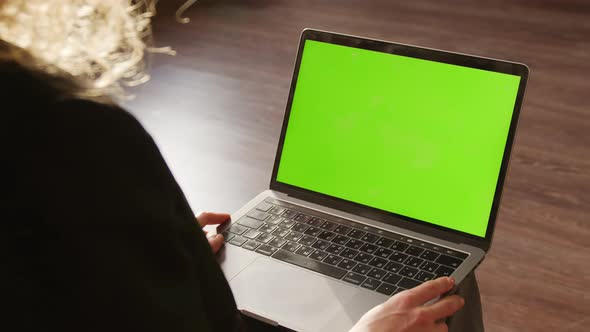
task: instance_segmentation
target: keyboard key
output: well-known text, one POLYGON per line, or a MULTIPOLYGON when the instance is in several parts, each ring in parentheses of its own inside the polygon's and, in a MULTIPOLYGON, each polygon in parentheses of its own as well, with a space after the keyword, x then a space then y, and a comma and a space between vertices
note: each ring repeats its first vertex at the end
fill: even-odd
POLYGON ((362 240, 369 243, 375 243, 379 238, 379 236, 371 233, 367 233, 360 239, 362 240))
POLYGON ((406 242, 408 242, 412 244, 417 247, 419 247, 426 250, 427 246, 430 247, 429 243, 428 245, 424 242, 420 240, 416 239, 407 239, 406 242))
POLYGON ((304 232, 309 228, 309 226, 305 224, 301 223, 296 223, 291 229, 294 231, 303 233, 304 232))
POLYGON ((256 208, 256 209, 261 211, 268 212, 273 206, 274 205, 265 202, 261 202, 256 208))
POLYGON ((303 235, 304 234, 292 231, 284 237, 286 239, 290 241, 296 242, 302 238, 303 235))
POLYGON ((283 245, 282 249, 292 252, 294 252, 301 247, 301 245, 297 243, 289 241, 287 243, 283 245))
POLYGON ((248 240, 247 242, 242 245, 242 249, 243 248, 250 250, 255 250, 259 245, 260 247, 261 243, 257 241, 253 240, 248 240))
POLYGON ((279 215, 283 213, 286 209, 283 208, 279 206, 275 206, 268 211, 269 212, 273 214, 278 215, 279 215))
POLYGON ((320 261, 327 257, 329 254, 326 252, 319 250, 315 250, 309 257, 316 260, 320 261))
POLYGON ((288 241, 281 238, 275 237, 275 238, 271 240, 268 244, 272 246, 280 248, 281 247, 288 241))
POLYGON ((223 232, 224 240, 225 242, 229 242, 235 235, 231 233, 227 232, 223 232))
POLYGON ((310 254, 314 252, 315 249, 305 246, 303 246, 297 250, 296 251, 297 254, 305 256, 309 256, 310 254))
POLYGON ((414 246, 410 246, 406 251, 405 249, 405 253, 414 256, 419 256, 424 250, 424 249, 414 246))
POLYGON ((438 258, 439 254, 433 251, 427 250, 420 255, 420 257, 426 260, 433 261, 438 258))
POLYGON ((337 244, 342 245, 346 244, 348 242, 349 238, 343 235, 338 235, 331 240, 332 242, 337 244))
POLYGON ((377 268, 373 268, 368 272, 367 276, 374 279, 379 280, 385 276, 386 272, 383 270, 377 268))
POLYGON ((333 231, 338 225, 338 224, 328 221, 327 221, 321 225, 320 228, 321 228, 328 231, 333 231))
POLYGON ((301 244, 308 246, 311 246, 317 239, 314 237, 308 235, 304 235, 298 242, 301 244))
POLYGON ((352 268, 358 264, 358 263, 353 261, 353 260, 348 259, 344 259, 337 265, 340 267, 347 270, 351 270, 352 268))
POLYGON ((265 212, 257 210, 251 210, 247 215, 247 216, 258 220, 263 221, 270 215, 266 212, 265 212))
POLYGON ((325 249, 328 252, 335 255, 339 255, 345 248, 342 246, 335 244, 332 243, 329 247, 325 249))
POLYGON ((430 250, 440 253, 445 253, 445 249, 447 249, 436 245, 433 245, 430 249, 430 250))
POLYGON ((283 250, 278 250, 272 257, 276 259, 290 263, 301 267, 306 268, 319 273, 338 279, 342 278, 346 274, 346 270, 327 264, 299 255, 283 250))
POLYGON ((381 283, 381 282, 371 278, 367 278, 361 285, 361 287, 371 290, 376 290, 377 288, 381 283))
POLYGON ((399 263, 390 261, 383 267, 388 271, 396 273, 399 273, 403 267, 403 265, 399 263))
POLYGON ((266 233, 262 233, 255 239, 258 241, 266 244, 267 243, 271 241, 271 240, 275 237, 271 235, 266 233))
POLYGON ((294 219, 294 220, 299 222, 304 223, 310 220, 312 217, 308 215, 301 213, 299 213, 294 219))
POLYGON ((394 285, 401 279, 402 279, 402 276, 389 272, 384 276, 383 281, 394 285))
POLYGON ((385 248, 380 247, 375 251, 374 255, 384 258, 388 258, 391 254, 393 251, 389 249, 385 249, 385 248))
POLYGON ((404 263, 404 264, 412 267, 417 268, 425 261, 421 259, 416 257, 411 256, 413 257, 409 257, 404 263))
POLYGON ((355 256, 354 260, 355 260, 359 262, 366 264, 370 261, 371 261, 374 256, 373 256, 369 254, 363 253, 362 252, 355 256))
POLYGON ((251 229, 242 235, 245 237, 250 239, 254 239, 255 238, 261 234, 262 234, 262 232, 255 230, 251 229))
POLYGON ((421 283, 422 282, 407 278, 403 278, 397 285, 406 289, 410 289, 417 286, 421 284, 421 283))
POLYGON ((383 258, 378 257, 374 257, 369 263, 369 265, 379 268, 384 268, 385 266, 389 261, 383 258))
POLYGON ((352 269, 353 272, 364 275, 364 274, 368 273, 371 269, 371 267, 367 265, 359 263, 352 269))
POLYGON ((388 233, 387 236, 390 239, 403 242, 405 241, 407 237, 396 233, 388 233))
POLYGON ((235 234, 240 235, 247 231, 249 228, 246 227, 239 224, 233 224, 229 229, 228 231, 235 234))
POLYGON ((452 257, 444 255, 440 255, 440 256, 436 261, 436 262, 453 268, 456 269, 463 261, 457 258, 452 257))
POLYGON ((275 252, 279 249, 265 244, 262 244, 256 251, 256 252, 269 256, 275 253, 275 252))
POLYGON ((315 227, 311 226, 313 227, 309 227, 304 233, 304 234, 309 235, 315 237, 317 237, 321 232, 322 234, 323 230, 319 228, 315 227))
POLYGON ((392 284, 383 283, 375 290, 378 292, 389 296, 393 294, 396 289, 396 286, 390 285, 392 284))
POLYGON ((341 252, 340 256, 345 257, 343 258, 353 259, 359 252, 350 248, 346 248, 341 252))
POLYGON ((410 244, 414 244, 415 242, 416 241, 412 238, 405 238, 405 242, 409 243, 410 244))
POLYGON ((322 219, 316 217, 312 217, 307 223, 310 225, 317 227, 321 226, 325 221, 322 219))
POLYGON ((338 225, 333 231, 339 234, 343 235, 347 235, 352 229, 352 228, 342 225, 338 225))
POLYGON ((435 272, 436 277, 449 276, 454 272, 454 269, 451 268, 443 265, 441 265, 435 272))
POLYGON ((229 243, 234 245, 239 246, 243 245, 248 239, 244 237, 240 236, 235 236, 229 243))
POLYGON ((393 244, 394 242, 394 240, 389 239, 382 237, 374 244, 376 244, 383 247, 387 248, 393 244))
POLYGON ((331 241, 336 235, 336 234, 329 231, 324 231, 318 235, 318 238, 328 241, 331 241))
POLYGON ((293 219, 296 215, 297 217, 298 212, 296 211, 286 209, 281 215, 283 217, 289 219, 293 219))
POLYGON ((279 225, 282 227, 289 229, 290 229, 297 223, 293 220, 289 219, 284 219, 279 225))
POLYGON ((281 223, 280 222, 284 219, 276 215, 270 215, 269 217, 265 222, 273 225, 277 225, 281 223))
POLYGON ((290 230, 284 228, 278 227, 274 232, 273 230, 272 235, 282 238, 283 238, 290 233, 290 230))
POLYGON ((378 248, 378 246, 369 243, 365 243, 359 250, 363 252, 370 253, 368 254, 373 254, 378 248))
POLYGON ((356 239, 350 239, 346 244, 345 246, 356 250, 360 249, 364 244, 365 243, 361 241, 356 239))
POLYGON ((238 224, 240 224, 249 227, 253 229, 257 229, 264 224, 262 221, 255 219, 253 219, 248 217, 244 217, 239 220, 238 219, 238 224))
POLYGON ((277 226, 267 224, 263 224, 258 230, 262 232, 268 233, 272 233, 273 231, 277 229, 277 226))
POLYGON ((357 229, 353 229, 352 231, 347 234, 347 236, 348 236, 355 239, 359 239, 365 235, 365 232, 357 229))
POLYGON ((399 273, 400 275, 405 276, 409 278, 411 278, 415 277, 418 271, 417 269, 406 266, 405 265, 399 273))
POLYGON ((353 272, 349 272, 343 277, 345 278, 341 279, 352 284, 357 285, 359 285, 367 278, 359 274, 353 272))
POLYGON ((426 261, 420 266, 420 269, 431 273, 434 273, 439 266, 439 264, 434 263, 426 261))
POLYGON ((318 240, 311 246, 317 249, 324 250, 326 250, 331 244, 332 243, 322 240, 318 240))
POLYGON ((408 248, 409 246, 408 244, 401 242, 398 241, 394 243, 390 248, 396 251, 398 251, 402 252, 408 248))
POLYGON ((322 261, 325 263, 332 265, 336 265, 340 263, 343 259, 342 257, 334 255, 335 254, 330 254, 322 261))
POLYGON ((394 252, 389 258, 390 261, 392 261, 400 263, 404 262, 407 259, 408 255, 402 253, 396 252, 394 252))
POLYGON ((435 275, 434 274, 423 271, 419 271, 415 278, 417 280, 424 282, 434 279, 435 275))

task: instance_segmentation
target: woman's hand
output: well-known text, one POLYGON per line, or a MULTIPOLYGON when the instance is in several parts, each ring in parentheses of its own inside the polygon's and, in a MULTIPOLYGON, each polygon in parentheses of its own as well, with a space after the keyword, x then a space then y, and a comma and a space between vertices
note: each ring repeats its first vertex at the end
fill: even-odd
POLYGON ((452 315, 460 309, 464 304, 464 300, 456 295, 446 297, 433 304, 425 306, 425 303, 451 290, 454 284, 454 280, 447 277, 443 277, 435 280, 429 281, 415 288, 400 293, 394 296, 384 303, 367 312, 352 329, 350 332, 375 332, 379 331, 404 332, 435 332, 448 331, 448 326, 444 323, 444 319, 452 315))
MULTIPOLYGON (((208 225, 212 225, 221 224, 225 222, 230 219, 230 215, 226 213, 201 212, 196 218, 199 225, 203 228, 208 225)), ((203 229, 204 232, 209 242, 211 248, 214 253, 217 253, 222 246, 224 242, 224 238, 222 234, 218 234, 209 236, 207 231, 203 229)))

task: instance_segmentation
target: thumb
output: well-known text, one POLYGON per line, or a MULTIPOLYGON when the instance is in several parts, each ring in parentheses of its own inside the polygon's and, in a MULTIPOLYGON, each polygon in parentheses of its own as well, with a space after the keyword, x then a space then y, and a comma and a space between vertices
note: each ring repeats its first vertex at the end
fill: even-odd
POLYGON ((217 234, 215 235, 214 235, 207 237, 207 239, 211 248, 213 252, 213 253, 217 253, 220 249, 222 246, 224 242, 224 236, 221 234, 217 234))

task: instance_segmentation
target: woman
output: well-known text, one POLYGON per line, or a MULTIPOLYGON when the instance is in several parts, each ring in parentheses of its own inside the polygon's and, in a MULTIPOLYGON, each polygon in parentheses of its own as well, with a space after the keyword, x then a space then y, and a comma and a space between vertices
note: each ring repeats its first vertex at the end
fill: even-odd
MULTIPOLYGON (((116 102, 126 97, 124 87, 141 83, 148 78, 144 70, 144 50, 166 51, 146 48, 150 38, 149 19, 154 11, 153 3, 118 0, 25 1, 9 0, 0 2, 0 87, 2 94, 3 203, 2 210, 5 221, 4 275, 9 287, 4 293, 17 327, 26 330, 75 330, 210 331, 236 331, 245 329, 228 285, 213 255, 224 243, 221 235, 207 238, 201 228, 207 224, 216 224, 227 220, 228 214, 205 213, 198 216, 198 226, 187 202, 150 136, 132 116, 117 106, 116 102)), ((425 302, 451 289, 453 282, 448 278, 441 278, 395 296, 367 313, 352 331, 443 331, 448 328, 442 321, 463 306, 463 299, 451 295, 431 306, 422 306, 425 302)))

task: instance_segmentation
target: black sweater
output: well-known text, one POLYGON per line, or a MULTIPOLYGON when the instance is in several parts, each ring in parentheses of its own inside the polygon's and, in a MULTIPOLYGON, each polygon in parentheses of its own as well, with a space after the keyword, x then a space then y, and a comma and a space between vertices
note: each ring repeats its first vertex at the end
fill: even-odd
MULTIPOLYGON (((60 100, 46 77, 41 77, 11 62, 0 62, 1 200, 2 242, 2 302, 10 308, 1 315, 15 322, 16 330, 139 331, 234 331, 240 329, 241 322, 229 287, 187 202, 152 139, 133 116, 117 107, 81 100, 60 100)), ((4 320, 3 326, 11 326, 4 320)))

